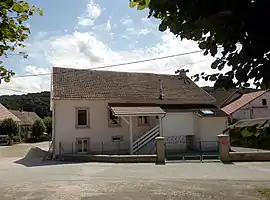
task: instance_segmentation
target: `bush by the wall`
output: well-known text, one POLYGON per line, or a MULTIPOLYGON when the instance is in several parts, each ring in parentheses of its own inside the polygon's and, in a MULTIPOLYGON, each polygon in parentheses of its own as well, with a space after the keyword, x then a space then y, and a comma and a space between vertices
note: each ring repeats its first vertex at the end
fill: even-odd
POLYGON ((43 121, 44 120, 38 119, 33 123, 32 128, 32 132, 31 137, 33 137, 38 138, 42 136, 46 130, 46 127, 43 121))
POLYGON ((16 122, 11 118, 7 118, 0 122, 0 133, 3 134, 8 135, 9 137, 9 144, 12 145, 12 141, 14 136, 19 136, 19 127, 17 123, 18 122, 16 122))
POLYGON ((46 127, 46 132, 49 133, 47 134, 51 136, 52 134, 52 118, 50 117, 45 117, 43 120, 44 123, 46 127))

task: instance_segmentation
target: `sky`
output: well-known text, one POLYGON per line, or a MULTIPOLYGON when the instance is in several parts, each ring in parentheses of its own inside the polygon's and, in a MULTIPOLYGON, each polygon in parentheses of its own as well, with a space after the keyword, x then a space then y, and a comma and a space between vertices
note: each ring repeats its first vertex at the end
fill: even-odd
MULTIPOLYGON (((43 9, 45 15, 32 17, 27 23, 31 30, 31 34, 25 43, 26 47, 22 50, 29 54, 27 59, 14 55, 4 60, 5 67, 13 70, 16 74, 9 83, 2 83, 0 86, 0 95, 46 91, 50 91, 50 75, 37 75, 51 72, 52 66, 74 68, 88 69, 140 60, 148 59, 195 51, 199 50, 197 43, 190 40, 181 40, 168 31, 162 32, 158 31, 159 20, 151 18, 147 19, 148 10, 139 11, 129 7, 129 0, 119 0, 115 1, 105 0, 61 0, 57 1, 53 0, 28 0, 29 3, 43 9), (18 77, 24 75, 35 75, 27 77, 18 77)), ((99 70, 125 71, 132 72, 147 72, 165 74, 174 74, 176 70, 184 68, 189 70, 188 76, 201 72, 216 72, 210 70, 210 66, 214 59, 210 56, 204 56, 202 52, 182 56, 148 62, 105 68, 99 70)), ((196 83, 201 86, 209 85, 213 85, 213 82, 205 82, 202 80, 196 83)))

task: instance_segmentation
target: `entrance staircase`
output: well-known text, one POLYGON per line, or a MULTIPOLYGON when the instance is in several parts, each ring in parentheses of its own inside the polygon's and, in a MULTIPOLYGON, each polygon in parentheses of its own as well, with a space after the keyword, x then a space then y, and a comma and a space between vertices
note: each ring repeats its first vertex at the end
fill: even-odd
POLYGON ((159 128, 159 124, 158 124, 150 130, 135 141, 133 143, 133 154, 151 154, 155 152, 155 138, 159 136, 160 135, 159 128))

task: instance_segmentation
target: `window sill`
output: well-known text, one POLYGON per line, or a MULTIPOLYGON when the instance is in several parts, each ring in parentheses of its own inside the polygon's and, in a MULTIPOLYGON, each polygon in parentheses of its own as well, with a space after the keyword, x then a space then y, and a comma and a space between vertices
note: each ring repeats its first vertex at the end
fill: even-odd
POLYGON ((80 126, 76 125, 75 128, 78 129, 90 129, 90 126, 88 125, 84 126, 80 126))

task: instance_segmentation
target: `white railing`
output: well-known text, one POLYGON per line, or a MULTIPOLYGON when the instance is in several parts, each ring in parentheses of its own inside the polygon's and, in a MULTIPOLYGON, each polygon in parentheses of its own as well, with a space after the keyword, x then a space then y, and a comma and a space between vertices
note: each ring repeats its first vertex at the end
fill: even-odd
POLYGON ((150 130, 135 141, 133 143, 133 153, 134 153, 138 151, 142 148, 147 144, 157 137, 159 134, 159 124, 157 125, 150 130))

